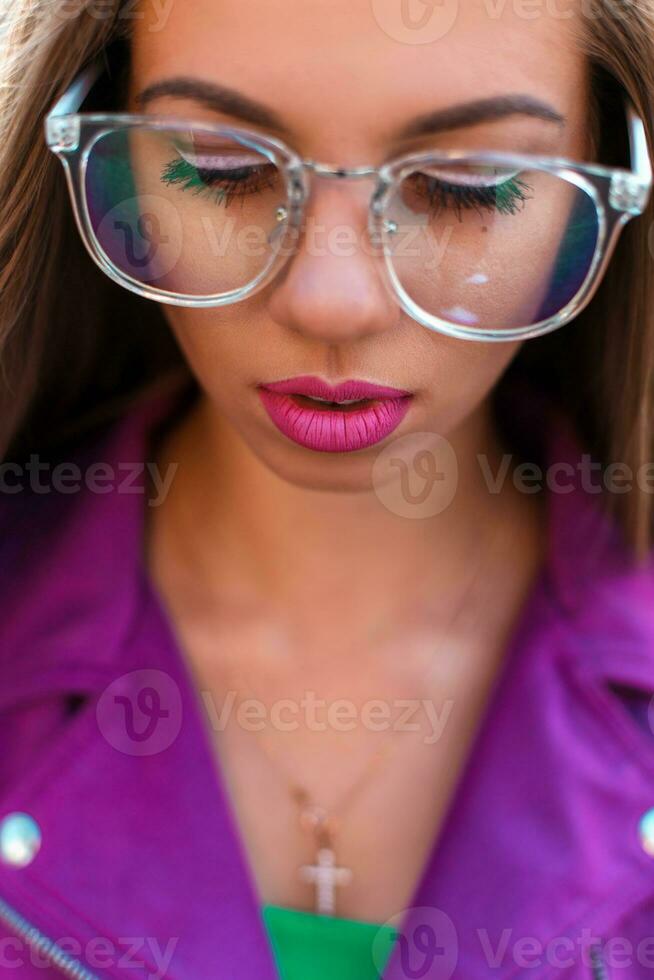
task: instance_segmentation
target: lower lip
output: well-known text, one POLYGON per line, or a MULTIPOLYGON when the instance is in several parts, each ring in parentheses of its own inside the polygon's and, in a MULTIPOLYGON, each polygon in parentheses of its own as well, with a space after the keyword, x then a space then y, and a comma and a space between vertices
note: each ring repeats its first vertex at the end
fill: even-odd
POLYGON ((367 448, 380 442, 398 427, 408 410, 412 399, 411 395, 371 400, 342 411, 335 409, 309 406, 291 395, 278 392, 262 387, 258 389, 261 400, 271 420, 284 435, 299 445, 319 452, 350 452, 367 448))

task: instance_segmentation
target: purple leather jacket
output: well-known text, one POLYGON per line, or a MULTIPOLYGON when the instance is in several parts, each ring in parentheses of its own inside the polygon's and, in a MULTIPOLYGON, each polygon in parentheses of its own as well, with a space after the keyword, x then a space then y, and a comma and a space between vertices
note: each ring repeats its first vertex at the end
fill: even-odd
MULTIPOLYGON (((10 978, 169 978, 173 980, 275 980, 275 969, 246 858, 214 758, 208 724, 188 669, 141 560, 145 504, 138 466, 147 459, 149 433, 162 409, 148 402, 80 451, 76 463, 87 478, 80 492, 16 491, 19 471, 5 472, 0 513, 0 969, 10 978)), ((388 980, 465 978, 654 978, 654 735, 649 724, 649 701, 654 688, 654 569, 629 566, 612 529, 578 476, 579 448, 560 417, 548 421, 547 456, 560 491, 547 490, 550 551, 516 627, 487 712, 384 976, 388 980)))

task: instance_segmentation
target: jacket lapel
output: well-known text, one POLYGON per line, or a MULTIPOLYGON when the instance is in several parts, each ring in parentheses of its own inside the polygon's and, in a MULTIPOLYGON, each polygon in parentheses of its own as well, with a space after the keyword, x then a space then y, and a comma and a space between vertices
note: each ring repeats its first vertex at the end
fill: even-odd
POLYGON ((29 770, 3 801, 4 812, 25 811, 35 818, 44 833, 42 846, 31 866, 0 869, 0 895, 55 940, 72 936, 81 943, 91 970, 94 964, 89 952, 99 940, 106 941, 112 954, 95 957, 98 975, 124 976, 127 963, 134 965, 130 977, 238 977, 248 980, 273 980, 275 974, 255 896, 229 807, 218 781, 193 694, 177 663, 161 657, 171 647, 150 607, 145 606, 116 669, 107 673, 102 690, 94 693, 38 765, 29 770))
MULTIPOLYGON (((70 950, 100 976, 136 977, 237 977, 247 980, 274 980, 276 974, 250 876, 209 745, 194 691, 143 575, 141 548, 145 505, 143 475, 125 492, 78 496, 22 501, 13 509, 7 541, 20 541, 24 549, 0 570, 6 611, 2 649, 13 656, 4 662, 0 705, 12 725, 33 705, 44 732, 35 752, 34 736, 28 765, 18 769, 11 757, 0 762, 9 789, 0 796, 0 817, 15 811, 28 812, 42 828, 42 846, 30 866, 16 869, 0 862, 0 898, 56 942, 70 940, 70 950), (82 704, 71 718, 63 715, 67 697, 81 697, 82 704), (40 547, 44 548, 41 562, 32 560, 40 547)), ((167 396, 131 413, 102 443, 89 448, 88 463, 102 462, 123 474, 148 458, 147 437, 158 420, 166 418, 175 400, 167 396)))
POLYGON ((402 937, 384 975, 385 980, 405 980, 409 976, 445 980, 454 975, 479 980, 529 975, 536 978, 605 976, 591 971, 593 948, 611 939, 644 901, 654 903, 654 860, 641 846, 639 819, 654 806, 654 733, 639 728, 609 686, 622 683, 641 688, 648 699, 654 691, 654 580, 651 563, 639 570, 624 560, 614 528, 581 483, 581 450, 564 420, 552 415, 544 464, 565 463, 574 473, 574 491, 548 494, 549 550, 541 577, 517 625, 498 681, 435 848, 401 928, 402 937))

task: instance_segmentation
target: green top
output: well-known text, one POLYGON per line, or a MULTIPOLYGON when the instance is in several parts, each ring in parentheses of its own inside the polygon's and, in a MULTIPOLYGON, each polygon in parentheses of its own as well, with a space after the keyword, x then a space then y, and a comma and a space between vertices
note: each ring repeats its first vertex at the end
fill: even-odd
POLYGON ((389 956, 396 937, 396 930, 390 926, 317 914, 273 905, 263 905, 262 913, 281 980, 379 980, 389 956))

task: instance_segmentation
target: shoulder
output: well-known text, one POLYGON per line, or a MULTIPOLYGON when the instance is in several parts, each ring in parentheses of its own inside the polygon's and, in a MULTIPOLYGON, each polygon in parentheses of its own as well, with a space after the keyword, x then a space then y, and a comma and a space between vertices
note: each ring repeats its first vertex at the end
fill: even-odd
POLYGON ((561 664, 583 684, 605 692, 613 706, 631 726, 636 722, 647 736, 647 749, 654 761, 654 743, 648 706, 654 694, 654 547, 640 560, 634 555, 611 508, 611 486, 607 487, 601 467, 595 464, 571 425, 560 412, 553 410, 548 417, 546 444, 543 460, 548 528, 547 577, 551 601, 552 619, 556 622, 561 664))
POLYGON ((22 464, 4 464, 0 473, 0 666, 18 671, 28 660, 32 665, 75 660, 100 662, 110 658, 128 624, 140 567, 140 556, 148 486, 148 438, 153 426, 170 412, 170 399, 150 398, 134 404, 121 418, 70 450, 67 457, 47 461, 34 454, 22 464))
MULTIPOLYGON (((526 463, 526 493, 535 485, 542 493, 546 526, 545 578, 549 600, 547 621, 555 625, 561 643, 569 652, 569 659, 589 667, 602 664, 616 672, 619 663, 640 663, 640 674, 649 674, 654 692, 654 548, 641 560, 636 559, 614 514, 617 493, 625 493, 624 479, 620 476, 614 481, 615 468, 599 465, 565 411, 544 391, 516 377, 503 394, 499 414, 516 464, 526 463)), ((631 489, 640 492, 636 480, 631 489)))

